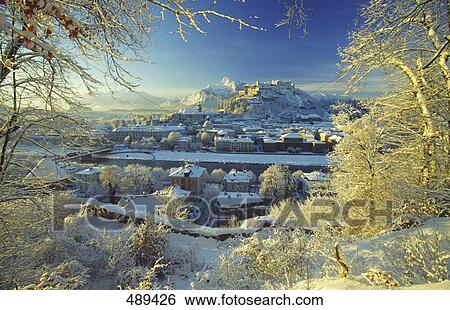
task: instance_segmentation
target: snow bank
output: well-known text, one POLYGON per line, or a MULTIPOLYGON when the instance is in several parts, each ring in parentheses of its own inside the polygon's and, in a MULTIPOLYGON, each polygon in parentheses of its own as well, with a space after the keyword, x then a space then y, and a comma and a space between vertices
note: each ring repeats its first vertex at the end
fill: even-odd
POLYGON ((163 161, 192 162, 232 163, 245 164, 281 164, 303 166, 319 166, 324 167, 328 165, 328 158, 324 155, 303 155, 299 154, 293 155, 282 154, 278 155, 272 154, 253 154, 231 153, 205 153, 161 151, 156 151, 151 154, 136 152, 126 152, 103 154, 94 154, 92 157, 106 159, 114 159, 118 160, 123 159, 163 161))
MULTIPOLYGON (((376 267, 384 253, 382 251, 378 246, 379 244, 388 242, 412 234, 418 234, 420 228, 420 232, 424 234, 424 236, 430 236, 437 232, 444 234, 450 234, 450 218, 431 218, 421 226, 387 233, 371 239, 360 240, 351 244, 342 246, 343 252, 348 259, 357 261, 364 264, 367 268, 376 267)), ((447 239, 443 244, 446 250, 450 253, 450 244, 447 239)))

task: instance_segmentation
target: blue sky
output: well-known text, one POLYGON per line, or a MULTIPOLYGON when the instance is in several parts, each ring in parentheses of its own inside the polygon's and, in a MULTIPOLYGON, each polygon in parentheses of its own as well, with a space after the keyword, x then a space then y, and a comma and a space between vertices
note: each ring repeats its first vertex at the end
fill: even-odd
MULTIPOLYGON (((246 20, 258 26, 265 27, 268 31, 259 31, 248 29, 239 30, 238 25, 216 18, 212 18, 212 24, 202 23, 207 34, 203 35, 191 30, 186 44, 173 32, 176 28, 176 22, 168 14, 165 21, 157 25, 146 58, 149 63, 135 63, 128 65, 129 70, 141 78, 141 89, 158 96, 175 97, 187 95, 210 84, 218 83, 224 75, 233 79, 251 82, 258 80, 287 79, 294 81, 302 88, 309 92, 322 91, 332 92, 339 91, 342 85, 334 84, 322 89, 326 84, 337 77, 337 47, 347 45, 348 32, 355 28, 355 19, 358 14, 358 8, 363 0, 305 0, 309 18, 307 36, 294 32, 289 40, 287 28, 275 28, 274 24, 283 17, 283 5, 276 0, 245 0, 244 4, 234 0, 219 0, 214 9, 246 20), (253 20, 252 16, 260 16, 253 20)), ((198 0, 197 5, 211 3, 211 0, 198 0)))

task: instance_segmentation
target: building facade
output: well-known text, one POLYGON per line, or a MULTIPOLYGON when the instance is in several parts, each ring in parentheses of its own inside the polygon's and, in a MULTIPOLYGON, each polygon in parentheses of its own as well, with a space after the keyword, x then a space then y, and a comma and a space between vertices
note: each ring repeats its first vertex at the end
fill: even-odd
POLYGON ((254 151, 255 147, 254 141, 252 139, 248 138, 239 138, 221 137, 217 137, 215 141, 215 147, 217 152, 250 152, 254 151))
POLYGON ((224 190, 227 192, 250 192, 252 178, 250 174, 245 171, 233 171, 224 176, 224 190))
POLYGON ((76 181, 78 192, 83 194, 86 193, 91 190, 100 185, 100 178, 101 168, 97 167, 92 167, 75 173, 76 181))
POLYGON ((140 141, 144 138, 153 138, 159 142, 162 138, 166 138, 171 132, 179 132, 183 134, 187 131, 185 126, 147 126, 139 125, 141 126, 123 127, 118 127, 112 131, 111 140, 118 142, 124 142, 125 138, 129 137, 131 141, 140 141))
POLYGON ((171 185, 178 185, 182 189, 190 192, 194 195, 198 195, 202 193, 205 184, 208 178, 208 173, 206 169, 192 164, 188 164, 181 167, 171 169, 169 176, 170 181, 171 185))

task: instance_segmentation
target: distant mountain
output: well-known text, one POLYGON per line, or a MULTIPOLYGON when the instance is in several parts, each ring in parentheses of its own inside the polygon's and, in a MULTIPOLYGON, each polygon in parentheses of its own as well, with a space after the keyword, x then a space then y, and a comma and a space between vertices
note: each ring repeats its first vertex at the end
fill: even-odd
POLYGON ((177 104, 179 100, 171 100, 166 98, 154 96, 144 91, 119 90, 114 92, 104 93, 89 97, 85 99, 86 106, 95 111, 126 110, 132 111, 137 110, 157 110, 170 109, 171 106, 177 104))
POLYGON ((196 106, 200 103, 205 111, 216 111, 221 101, 225 99, 230 98, 236 95, 238 91, 244 89, 245 83, 238 81, 234 81, 228 78, 229 77, 224 77, 220 83, 212 85, 209 85, 205 88, 187 97, 182 98, 179 103, 179 107, 191 107, 196 106))
POLYGON ((234 81, 225 76, 219 83, 210 85, 196 92, 189 96, 178 99, 169 99, 152 95, 143 91, 135 91, 124 90, 100 94, 86 98, 86 106, 95 111, 155 111, 166 112, 177 111, 182 108, 192 108, 201 104, 204 111, 215 111, 222 109, 228 112, 240 114, 244 113, 252 115, 268 116, 298 113, 316 113, 326 118, 330 112, 330 106, 339 99, 330 96, 320 95, 311 96, 306 92, 296 87, 280 88, 270 86, 270 82, 260 84, 270 87, 264 91, 257 94, 243 96, 239 95, 239 91, 243 90, 246 83, 239 81, 234 81))
POLYGON ((196 106, 200 103, 205 111, 217 111, 218 105, 222 100, 233 96, 244 87, 244 83, 240 82, 236 82, 225 76, 219 84, 209 85, 205 88, 198 91, 189 96, 178 99, 169 99, 152 95, 143 91, 135 91, 124 90, 100 94, 86 98, 85 102, 88 107, 95 111, 108 111, 115 110, 126 111, 147 110, 176 111, 182 108, 187 108, 196 106))

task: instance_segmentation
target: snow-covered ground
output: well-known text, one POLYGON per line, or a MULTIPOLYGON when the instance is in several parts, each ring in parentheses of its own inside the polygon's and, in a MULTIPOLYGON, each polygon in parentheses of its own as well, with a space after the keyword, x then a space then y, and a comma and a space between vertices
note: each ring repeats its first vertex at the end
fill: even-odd
POLYGON ((176 289, 191 289, 190 285, 195 279, 197 272, 203 272, 210 269, 219 263, 219 259, 222 254, 226 254, 232 241, 233 240, 220 241, 210 238, 198 237, 194 237, 186 235, 173 233, 169 235, 166 251, 167 257, 174 258, 176 262, 172 269, 174 274, 171 274, 169 280, 171 288, 176 289))
POLYGON ((297 154, 293 155, 281 154, 277 155, 273 154, 252 154, 230 153, 207 153, 198 152, 196 153, 190 152, 157 151, 150 153, 133 152, 116 152, 105 154, 95 154, 93 158, 110 159, 118 160, 123 159, 144 160, 188 162, 238 163, 241 164, 281 164, 303 166, 319 166, 324 167, 328 165, 328 158, 324 155, 305 155, 297 154))
MULTIPOLYGON (((354 290, 375 289, 387 289, 387 286, 373 286, 361 275, 369 270, 379 268, 384 256, 378 247, 381 242, 396 241, 401 242, 399 238, 413 234, 421 233, 423 237, 428 238, 437 232, 449 234, 450 230, 450 218, 432 218, 419 228, 414 228, 391 232, 370 239, 360 240, 342 247, 342 252, 346 261, 350 262, 351 274, 348 278, 320 278, 298 283, 296 289, 354 290), (358 266, 353 265, 356 261, 358 266)), ((199 273, 211 271, 219 262, 220 255, 225 255, 234 247, 240 245, 237 239, 228 239, 224 241, 220 241, 210 238, 194 237, 171 232, 166 253, 168 258, 176 258, 177 263, 172 270, 170 277, 171 286, 175 289, 189 289, 191 283, 195 280, 199 273)), ((450 280, 437 283, 426 283, 396 287, 395 289, 450 289, 450 280)), ((443 248, 450 253, 449 240, 444 240, 443 248)), ((387 268, 385 272, 393 272, 387 268)))

